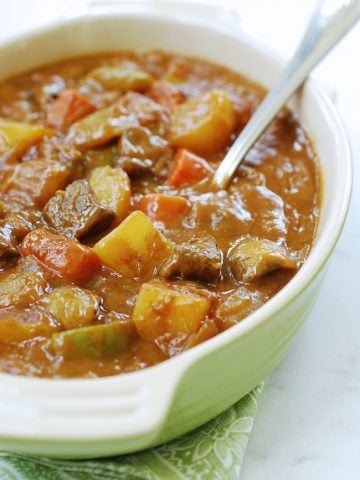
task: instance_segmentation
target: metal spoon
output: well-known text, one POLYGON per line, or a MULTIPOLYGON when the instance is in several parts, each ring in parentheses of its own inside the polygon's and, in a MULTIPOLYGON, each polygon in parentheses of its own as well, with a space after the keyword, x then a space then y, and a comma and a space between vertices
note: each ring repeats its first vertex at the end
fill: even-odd
POLYGON ((213 183, 217 188, 225 189, 250 148, 290 97, 304 81, 309 73, 327 53, 347 32, 360 19, 360 0, 320 0, 315 11, 312 16, 303 38, 292 59, 275 86, 267 95, 231 147, 216 171, 213 178, 213 183))

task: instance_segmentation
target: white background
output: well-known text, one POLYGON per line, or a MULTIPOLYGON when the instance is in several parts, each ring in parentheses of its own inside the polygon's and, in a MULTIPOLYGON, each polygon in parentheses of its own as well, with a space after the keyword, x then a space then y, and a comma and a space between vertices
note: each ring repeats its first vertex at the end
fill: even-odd
MULTIPOLYGON (((360 300, 360 94, 360 26, 359 24, 323 62, 314 75, 336 93, 338 107, 346 125, 353 149, 355 174, 352 203, 346 227, 330 264, 326 280, 319 299, 287 358, 267 379, 243 468, 242 480, 311 480, 316 478, 330 480, 360 480, 360 318, 358 304, 360 300)), ((316 0, 233 0, 219 1, 222 5, 235 7, 240 14, 242 28, 248 33, 285 56, 290 56, 298 41, 316 0)), ((0 41, 6 37, 57 16, 79 4, 79 0, 0 0, 0 41)))

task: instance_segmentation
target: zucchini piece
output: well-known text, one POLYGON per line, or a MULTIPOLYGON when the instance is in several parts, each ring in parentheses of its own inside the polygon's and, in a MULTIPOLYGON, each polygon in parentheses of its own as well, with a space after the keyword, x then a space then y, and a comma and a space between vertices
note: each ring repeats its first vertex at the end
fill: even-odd
POLYGON ((70 329, 87 326, 95 323, 97 318, 97 312, 100 305, 101 298, 93 292, 73 285, 69 285, 56 288, 50 293, 43 296, 40 302, 66 329, 70 329))
POLYGON ((128 321, 117 321, 110 323, 84 327, 57 333, 52 336, 52 344, 56 353, 61 355, 66 358, 88 358, 93 359, 105 357, 113 357, 124 351, 128 346, 133 336, 133 332, 132 323, 128 321))
POLYGON ((48 287, 48 285, 43 272, 34 259, 21 259, 16 267, 0 273, 0 308, 17 307, 25 307, 37 301, 44 293, 48 287))
POLYGON ((51 314, 39 306, 35 306, 26 309, 18 308, 13 308, 0 311, 0 344, 2 343, 6 344, 17 343, 37 337, 51 337, 52 334, 61 330, 62 326, 57 320, 53 318, 51 314))

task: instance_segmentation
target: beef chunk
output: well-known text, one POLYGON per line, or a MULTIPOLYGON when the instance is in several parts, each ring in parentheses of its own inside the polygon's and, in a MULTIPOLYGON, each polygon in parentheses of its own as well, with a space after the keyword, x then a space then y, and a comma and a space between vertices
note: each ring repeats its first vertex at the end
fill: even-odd
POLYGON ((181 91, 175 84, 162 80, 158 80, 153 83, 148 91, 148 95, 155 101, 166 108, 167 110, 171 112, 174 106, 183 103, 186 99, 185 95, 181 91))
POLYGON ((12 215, 8 215, 6 219, 0 219, 0 258, 4 256, 10 256, 18 254, 18 246, 21 241, 25 236, 31 229, 31 224, 19 215, 14 214, 12 215))
POLYGON ((19 203, 7 195, 3 195, 0 201, 1 218, 0 221, 0 258, 16 255, 18 254, 18 247, 23 239, 34 227, 34 225, 40 221, 40 211, 29 209, 23 203, 19 203))
POLYGON ((170 163, 171 157, 171 150, 168 145, 167 141, 160 137, 151 133, 150 129, 143 127, 136 127, 125 130, 120 140, 118 148, 120 156, 117 164, 126 171, 130 176, 137 177, 147 174, 152 173, 159 175, 163 174, 166 176, 165 168, 170 163))
POLYGON ((81 237, 106 227, 110 224, 114 217, 114 213, 96 203, 94 196, 89 184, 86 180, 76 180, 67 187, 65 191, 58 191, 54 197, 49 200, 43 211, 43 215, 49 226, 61 234, 69 238, 74 237, 80 238, 81 237))
POLYGON ((176 251, 170 259, 161 269, 160 274, 166 278, 176 277, 184 279, 189 278, 194 278, 208 282, 220 279, 221 274, 222 254, 217 245, 215 238, 209 235, 201 239, 193 238, 177 246, 176 251))
POLYGON ((67 168, 69 172, 69 183, 84 176, 86 163, 85 158, 82 153, 72 145, 66 143, 60 138, 56 136, 45 138, 39 146, 39 155, 48 160, 56 160, 67 168))

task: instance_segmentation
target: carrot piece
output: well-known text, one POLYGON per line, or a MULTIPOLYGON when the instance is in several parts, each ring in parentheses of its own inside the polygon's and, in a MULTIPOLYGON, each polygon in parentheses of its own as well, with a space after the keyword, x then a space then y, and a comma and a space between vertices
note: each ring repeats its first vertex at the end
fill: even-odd
POLYGON ((63 164, 58 161, 49 159, 36 159, 21 163, 15 166, 13 172, 7 178, 0 189, 4 193, 9 193, 13 196, 22 200, 29 205, 34 205, 41 209, 56 192, 56 191, 65 187, 70 177, 70 172, 63 164))
POLYGON ((160 221, 164 222, 175 219, 186 214, 190 207, 189 201, 180 196, 173 196, 161 194, 148 194, 142 199, 138 205, 139 210, 143 211, 152 221, 160 221))
POLYGON ((80 119, 95 111, 97 107, 86 97, 77 91, 69 89, 62 92, 52 105, 49 108, 47 115, 47 124, 55 128, 61 129, 69 127, 71 124, 80 119))
POLYGON ((53 233, 45 229, 38 229, 29 233, 23 240, 20 251, 23 256, 33 255, 37 258, 39 262, 57 274, 70 280, 76 283, 82 283, 87 281, 97 271, 100 266, 100 260, 90 247, 82 245, 77 239, 69 239, 53 233))
POLYGON ((173 159, 173 167, 170 172, 168 179, 168 184, 174 187, 178 187, 193 184, 207 177, 214 172, 213 168, 208 163, 205 159, 194 154, 190 151, 183 148, 177 150, 173 159))

